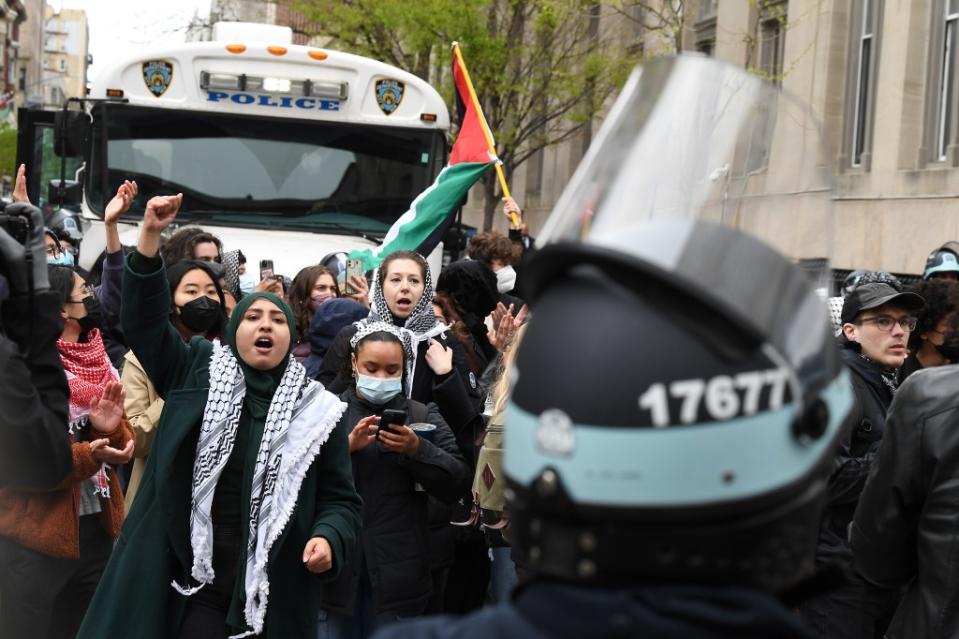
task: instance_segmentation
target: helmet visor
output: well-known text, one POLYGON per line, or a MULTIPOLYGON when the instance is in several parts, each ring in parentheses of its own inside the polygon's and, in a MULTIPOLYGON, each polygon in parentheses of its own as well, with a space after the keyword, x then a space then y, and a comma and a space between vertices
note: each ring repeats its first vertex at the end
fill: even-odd
POLYGON ((793 259, 800 260, 817 276, 824 275, 832 249, 831 170, 814 113, 773 84, 734 66, 705 57, 683 56, 654 60, 634 72, 541 234, 541 241, 576 240, 628 250, 632 231, 654 220, 708 220, 751 234, 793 259))

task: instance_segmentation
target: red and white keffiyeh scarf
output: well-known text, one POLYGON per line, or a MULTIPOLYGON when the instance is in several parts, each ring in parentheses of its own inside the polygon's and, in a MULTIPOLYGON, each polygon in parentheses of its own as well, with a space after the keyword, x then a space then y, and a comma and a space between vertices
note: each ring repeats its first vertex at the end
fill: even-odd
MULTIPOLYGON (((87 335, 87 343, 69 342, 59 339, 57 345, 67 377, 70 391, 69 406, 69 434, 76 439, 84 429, 89 428, 89 414, 91 401, 102 396, 107 384, 112 381, 119 381, 119 376, 107 356, 99 329, 92 329, 87 335)), ((104 463, 95 475, 90 478, 94 483, 96 493, 104 498, 110 498, 109 481, 106 473, 107 467, 104 463)))

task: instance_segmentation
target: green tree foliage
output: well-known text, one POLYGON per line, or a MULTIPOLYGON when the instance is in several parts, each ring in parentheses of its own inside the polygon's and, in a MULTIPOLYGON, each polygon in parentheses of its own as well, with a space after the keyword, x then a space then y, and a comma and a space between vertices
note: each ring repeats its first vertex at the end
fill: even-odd
MULTIPOLYGON (((590 123, 625 80, 636 59, 615 35, 600 31, 601 2, 579 0, 361 0, 298 0, 294 8, 322 25, 322 35, 331 38, 330 46, 389 62, 428 80, 453 103, 450 43, 459 41, 508 179, 520 165, 542 149, 575 136, 590 123)), ((485 178, 485 227, 490 228, 500 196, 495 175, 491 172, 485 178)))
POLYGON ((5 125, 0 128, 0 167, 4 167, 1 173, 12 177, 16 175, 16 158, 17 130, 9 126, 5 125))

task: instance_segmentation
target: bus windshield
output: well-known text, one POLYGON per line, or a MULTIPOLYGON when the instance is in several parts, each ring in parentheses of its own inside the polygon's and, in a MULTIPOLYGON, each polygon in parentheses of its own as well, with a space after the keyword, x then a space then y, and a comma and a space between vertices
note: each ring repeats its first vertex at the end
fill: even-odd
POLYGON ((104 104, 94 118, 93 148, 87 193, 91 207, 100 214, 122 180, 137 180, 140 192, 131 211, 142 211, 148 199, 157 194, 184 193, 181 218, 205 224, 282 228, 332 233, 383 235, 415 197, 427 187, 445 160, 445 139, 443 131, 249 116, 104 104))

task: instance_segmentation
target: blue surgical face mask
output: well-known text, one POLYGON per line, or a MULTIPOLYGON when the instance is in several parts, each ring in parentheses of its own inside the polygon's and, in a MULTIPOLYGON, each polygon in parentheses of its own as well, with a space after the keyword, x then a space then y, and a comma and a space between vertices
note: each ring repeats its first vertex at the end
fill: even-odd
POLYGON ((241 291, 245 294, 250 294, 254 292, 257 282, 255 278, 252 274, 244 274, 239 277, 241 291))
POLYGON ((402 389, 402 377, 386 378, 375 377, 361 374, 358 374, 356 384, 357 391, 361 397, 374 404, 380 405, 385 404, 398 395, 402 389))
POLYGON ((48 265, 56 265, 70 267, 74 266, 75 263, 73 254, 65 251, 53 258, 47 260, 48 265))

